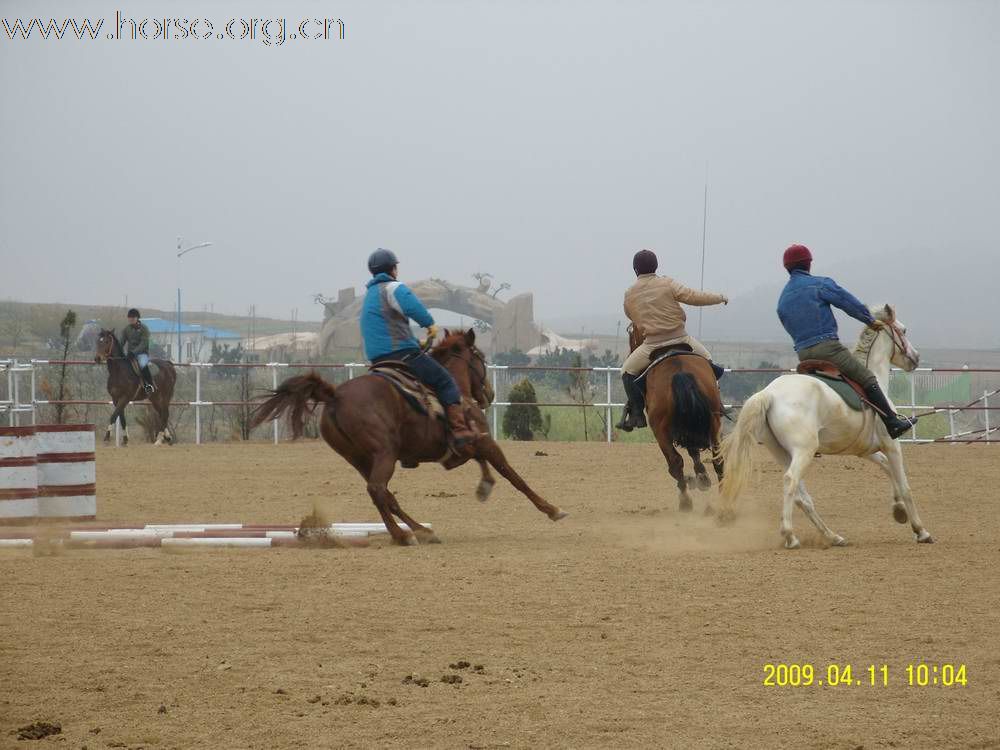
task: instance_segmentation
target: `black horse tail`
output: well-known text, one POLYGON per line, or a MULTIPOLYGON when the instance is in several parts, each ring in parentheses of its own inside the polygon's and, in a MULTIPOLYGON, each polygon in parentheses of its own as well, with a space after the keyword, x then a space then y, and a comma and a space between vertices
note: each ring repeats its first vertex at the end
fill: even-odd
POLYGON ((712 433, 712 411, 709 403, 692 374, 685 372, 679 372, 672 377, 673 409, 673 417, 671 425, 671 435, 674 443, 686 449, 697 449, 702 450, 710 448, 712 433))
POLYGON ((275 391, 270 391, 271 396, 254 409, 250 416, 250 427, 256 427, 270 419, 279 419, 288 409, 292 409, 289 420, 295 439, 302 435, 306 416, 312 413, 315 403, 333 403, 336 397, 334 386, 326 381, 317 372, 313 371, 305 375, 291 377, 282 382, 275 391))

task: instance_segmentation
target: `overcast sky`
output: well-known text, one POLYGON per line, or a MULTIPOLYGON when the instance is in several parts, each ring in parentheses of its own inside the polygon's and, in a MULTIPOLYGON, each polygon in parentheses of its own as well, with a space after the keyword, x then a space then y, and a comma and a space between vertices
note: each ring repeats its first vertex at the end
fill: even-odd
POLYGON ((183 258, 184 308, 240 313, 254 302, 260 315, 322 317, 311 296, 365 283, 365 257, 378 245, 397 251, 404 280, 437 277, 472 285, 471 273, 488 270, 520 292, 534 291, 537 320, 619 311, 635 249, 653 247, 664 272, 698 286, 706 164, 709 184, 706 287, 734 297, 781 278, 780 253, 791 241, 809 244, 825 267, 878 253, 912 253, 914 263, 883 283, 899 291, 928 255, 951 257, 965 273, 996 257, 1000 192, 999 3, 995 2, 421 2, 52 2, 0 0, 0 17, 104 17, 109 32, 116 8, 134 19, 163 16, 210 19, 218 31, 231 17, 342 18, 347 38, 273 43, 228 40, 10 41, 0 28, 0 129, 4 144, 0 183, 0 299, 120 304, 172 308, 177 284, 176 237, 216 243, 183 258))

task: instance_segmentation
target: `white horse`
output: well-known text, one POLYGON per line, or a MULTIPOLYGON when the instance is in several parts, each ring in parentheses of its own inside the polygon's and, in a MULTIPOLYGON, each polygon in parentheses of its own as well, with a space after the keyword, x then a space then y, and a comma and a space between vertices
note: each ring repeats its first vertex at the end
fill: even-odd
MULTIPOLYGON (((802 480, 805 471, 817 453, 855 455, 876 463, 890 478, 893 489, 892 514, 898 523, 909 521, 918 543, 930 543, 934 541, 919 519, 904 469, 900 443, 890 438, 879 416, 868 407, 859 412, 849 408, 834 390, 817 378, 796 374, 782 375, 745 402, 733 431, 724 440, 722 446, 726 474, 720 488, 724 503, 721 518, 726 521, 735 515, 735 501, 751 478, 753 442, 762 442, 785 469, 783 506, 780 530, 788 550, 801 545, 792 528, 793 503, 799 507, 832 545, 843 546, 847 541, 827 526, 816 510, 802 480)), ((869 308, 876 319, 875 328, 865 328, 853 353, 875 374, 883 393, 889 395, 888 382, 891 363, 910 373, 919 364, 919 354, 907 340, 905 327, 896 317, 894 308, 887 304, 869 308)))

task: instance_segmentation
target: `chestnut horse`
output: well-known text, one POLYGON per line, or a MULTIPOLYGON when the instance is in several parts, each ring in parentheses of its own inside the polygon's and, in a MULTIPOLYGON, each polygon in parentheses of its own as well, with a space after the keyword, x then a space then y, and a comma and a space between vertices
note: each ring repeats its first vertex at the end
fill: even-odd
POLYGON ((142 401, 148 398, 156 415, 155 444, 160 446, 165 439, 168 443, 174 442, 174 435, 168 424, 169 408, 176 381, 176 372, 172 362, 160 359, 150 359, 151 363, 158 367, 153 379, 155 389, 152 394, 146 394, 140 377, 134 370, 113 329, 102 329, 96 341, 95 362, 107 362, 108 373, 107 390, 112 399, 114 409, 106 429, 105 442, 110 440, 111 430, 116 420, 120 419, 123 431, 122 444, 128 445, 128 434, 125 416, 125 408, 131 401, 142 401))
MULTIPOLYGON (((369 373, 335 387, 312 372, 285 380, 252 414, 251 425, 257 426, 290 410, 290 421, 294 438, 302 435, 305 417, 315 402, 324 404, 319 429, 325 441, 366 479, 368 492, 394 542, 403 545, 438 541, 432 530, 418 523, 402 509, 388 486, 399 460, 409 466, 426 462, 440 462, 449 470, 465 463, 470 459, 449 453, 447 433, 443 421, 419 414, 387 379, 369 373), (401 529, 395 518, 409 526, 410 533, 401 529)), ((544 500, 531 489, 510 465, 498 445, 488 434, 488 424, 483 410, 494 397, 488 383, 485 357, 475 345, 474 330, 465 332, 451 333, 446 331, 443 339, 429 353, 453 375, 460 390, 470 426, 483 434, 475 443, 474 459, 479 463, 482 472, 476 495, 481 502, 487 500, 495 482, 487 464, 492 466, 551 520, 558 521, 567 514, 544 500)))
MULTIPOLYGON (((711 449, 714 469, 720 483, 723 477, 723 461, 720 453, 722 404, 717 379, 709 361, 700 356, 692 354, 680 354, 666 359, 647 371, 644 376, 645 383, 647 420, 667 461, 670 475, 675 479, 679 492, 679 510, 690 511, 693 506, 688 490, 689 481, 684 472, 684 461, 675 446, 683 447, 692 459, 695 472, 694 483, 698 490, 707 490, 712 484, 700 455, 702 450, 711 449)), ((630 325, 630 346, 633 351, 643 340, 641 329, 630 325)))

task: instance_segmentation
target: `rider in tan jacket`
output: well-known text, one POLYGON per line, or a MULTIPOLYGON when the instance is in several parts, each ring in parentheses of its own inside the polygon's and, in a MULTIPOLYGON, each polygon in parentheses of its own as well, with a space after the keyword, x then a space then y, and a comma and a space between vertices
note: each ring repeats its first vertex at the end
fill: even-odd
POLYGON ((711 361, 711 355, 702 344, 685 331, 686 315, 680 303, 696 306, 728 304, 728 298, 723 295, 690 289, 671 278, 654 274, 659 264, 654 252, 644 249, 634 255, 633 268, 637 276, 636 283, 625 293, 624 312, 636 328, 640 329, 644 337, 642 342, 623 363, 623 383, 629 400, 618 428, 627 432, 636 427, 646 427, 642 391, 635 385, 636 378, 649 366, 652 353, 656 350, 674 344, 687 344, 697 354, 711 361))

